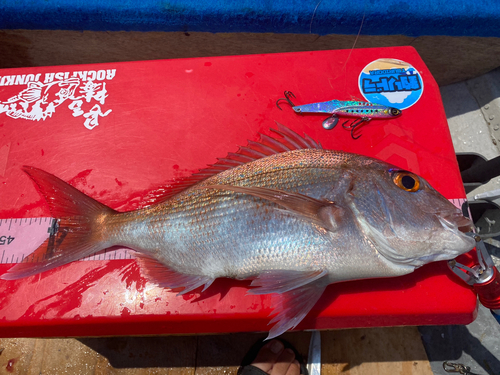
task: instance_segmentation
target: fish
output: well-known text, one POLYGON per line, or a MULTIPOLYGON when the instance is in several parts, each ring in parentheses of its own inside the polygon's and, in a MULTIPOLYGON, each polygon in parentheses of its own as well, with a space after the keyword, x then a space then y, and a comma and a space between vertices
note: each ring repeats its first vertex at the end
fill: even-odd
POLYGON ((47 202, 52 215, 57 221, 49 238, 21 263, 16 264, 0 277, 4 280, 13 280, 34 275, 69 263, 115 245, 128 247, 136 251, 136 259, 143 274, 160 287, 180 290, 181 295, 203 287, 202 294, 216 278, 225 277, 252 281, 247 293, 257 295, 273 293, 280 296, 273 309, 269 339, 296 327, 318 301, 328 285, 350 280, 395 277, 407 274, 430 262, 452 259, 472 249, 476 241, 464 233, 471 230, 473 223, 424 179, 411 172, 367 156, 327 149, 307 135, 301 136, 286 126, 277 123, 277 129, 271 129, 271 135, 260 134, 260 141, 253 141, 175 185, 156 203, 133 211, 119 212, 86 195, 57 177, 36 167, 28 166, 22 167, 47 202))

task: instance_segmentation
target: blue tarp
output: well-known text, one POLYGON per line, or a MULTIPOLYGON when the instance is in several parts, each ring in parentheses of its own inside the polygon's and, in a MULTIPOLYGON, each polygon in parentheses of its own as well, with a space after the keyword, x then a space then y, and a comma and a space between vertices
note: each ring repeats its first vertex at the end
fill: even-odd
POLYGON ((417 0, 413 1, 387 0, 180 0, 0 0, 0 29, 48 29, 114 31, 175 31, 303 33, 324 34, 356 34, 361 30, 362 35, 394 35, 398 34, 410 36, 435 35, 464 36, 500 36, 500 0, 417 0))

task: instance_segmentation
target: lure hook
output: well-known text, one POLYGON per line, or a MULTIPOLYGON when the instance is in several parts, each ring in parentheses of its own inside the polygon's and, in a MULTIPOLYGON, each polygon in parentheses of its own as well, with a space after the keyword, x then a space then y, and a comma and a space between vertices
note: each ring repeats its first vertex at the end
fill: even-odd
POLYGON ((470 372, 471 368, 462 364, 458 363, 453 363, 446 361, 444 362, 443 363, 443 368, 446 372, 451 373, 458 373, 464 375, 477 375, 477 374, 470 372))
POLYGON ((346 126, 346 124, 351 120, 346 120, 342 125, 343 129, 350 130, 352 139, 357 140, 355 139, 360 139, 361 135, 357 136, 354 136, 354 132, 355 132, 357 128, 363 125, 363 123, 368 122, 372 119, 367 117, 363 117, 359 119, 351 121, 351 123, 350 124, 346 126))
POLYGON ((278 103, 283 100, 284 100, 290 105, 293 107, 295 107, 295 106, 291 99, 290 100, 291 97, 296 98, 294 94, 290 91, 284 91, 285 98, 281 98, 276 101, 276 106, 281 110, 282 110, 278 103))

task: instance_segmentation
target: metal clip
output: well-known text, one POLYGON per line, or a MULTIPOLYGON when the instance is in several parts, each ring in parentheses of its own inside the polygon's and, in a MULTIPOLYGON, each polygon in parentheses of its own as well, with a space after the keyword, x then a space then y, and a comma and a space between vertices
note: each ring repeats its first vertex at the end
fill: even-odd
POLYGON ((480 284, 488 282, 494 276, 494 264, 491 257, 487 251, 483 241, 478 234, 472 233, 466 233, 475 239, 477 256, 479 264, 472 267, 468 267, 456 261, 455 259, 448 261, 448 267, 465 282, 469 285, 480 284))
POLYGON ((468 366, 466 366, 462 364, 453 363, 445 361, 444 363, 443 361, 443 367, 446 372, 453 373, 458 373, 464 375, 478 375, 480 374, 472 373, 470 370, 472 369, 468 366))

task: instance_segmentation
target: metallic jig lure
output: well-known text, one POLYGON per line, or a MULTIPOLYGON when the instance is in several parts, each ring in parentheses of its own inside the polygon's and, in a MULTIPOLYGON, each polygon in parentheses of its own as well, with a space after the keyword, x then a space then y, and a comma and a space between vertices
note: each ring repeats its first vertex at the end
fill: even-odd
POLYGON ((346 120, 342 125, 344 129, 350 130, 353 139, 357 139, 361 136, 355 136, 354 132, 357 127, 373 119, 389 119, 397 117, 401 115, 402 111, 396 108, 368 102, 356 101, 348 101, 332 100, 324 102, 319 102, 296 106, 291 99, 296 97, 291 91, 284 91, 285 98, 277 99, 276 105, 280 110, 279 102, 284 100, 291 105, 293 110, 297 113, 326 113, 332 115, 324 120, 322 124, 324 129, 331 130, 336 126, 339 120, 339 116, 352 117, 357 118, 347 125, 350 120, 346 120))

